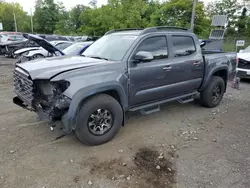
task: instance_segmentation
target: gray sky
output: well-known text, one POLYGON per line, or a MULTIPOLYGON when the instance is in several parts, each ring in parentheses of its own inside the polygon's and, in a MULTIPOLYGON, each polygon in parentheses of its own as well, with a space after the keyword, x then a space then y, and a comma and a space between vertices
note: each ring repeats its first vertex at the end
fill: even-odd
MULTIPOLYGON (((30 9, 34 9, 35 4, 35 0, 6 0, 6 2, 16 2, 21 4, 26 12, 30 12, 30 9)), ((59 0, 64 3, 64 6, 68 9, 72 8, 73 7, 78 4, 80 4, 89 5, 87 4, 91 1, 89 0, 59 0)), ((98 6, 99 6, 106 3, 108 1, 106 0, 97 0, 97 2, 98 6)), ((202 0, 206 3, 213 1, 215 0, 202 0)))

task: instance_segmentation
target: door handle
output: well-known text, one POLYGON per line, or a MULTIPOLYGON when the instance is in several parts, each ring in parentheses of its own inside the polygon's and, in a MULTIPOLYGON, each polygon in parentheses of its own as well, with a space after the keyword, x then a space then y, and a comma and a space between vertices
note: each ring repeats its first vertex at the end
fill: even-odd
POLYGON ((195 66, 198 66, 202 63, 200 61, 196 61, 192 64, 195 66))
POLYGON ((163 68, 163 70, 168 71, 169 71, 173 68, 171 66, 167 66, 163 68))

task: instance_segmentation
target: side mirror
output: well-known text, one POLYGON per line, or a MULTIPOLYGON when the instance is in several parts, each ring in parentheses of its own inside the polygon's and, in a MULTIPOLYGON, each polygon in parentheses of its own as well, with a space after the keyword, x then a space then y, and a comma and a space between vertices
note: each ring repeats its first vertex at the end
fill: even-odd
POLYGON ((200 44, 200 46, 201 48, 205 46, 206 44, 206 42, 202 41, 200 44))
POLYGON ((135 55, 134 60, 135 60, 139 62, 149 62, 153 60, 154 59, 153 55, 149 52, 145 51, 140 51, 135 55))
POLYGON ((239 53, 243 53, 244 51, 245 50, 240 50, 239 53))

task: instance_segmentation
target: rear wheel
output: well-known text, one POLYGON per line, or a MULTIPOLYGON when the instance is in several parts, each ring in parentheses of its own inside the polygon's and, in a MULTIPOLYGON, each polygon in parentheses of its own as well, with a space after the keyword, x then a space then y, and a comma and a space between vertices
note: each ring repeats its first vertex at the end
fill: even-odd
POLYGON ((210 83, 209 84, 206 89, 202 92, 201 93, 201 97, 200 95, 201 102, 203 106, 211 108, 215 107, 219 105, 224 95, 225 89, 225 84, 224 80, 220 77, 216 76, 213 76, 210 83))
POLYGON ((78 139, 79 139, 84 143, 88 145, 99 145, 105 143, 109 141, 116 135, 120 128, 122 124, 123 120, 123 112, 121 107, 118 101, 112 97, 108 95, 104 94, 100 94, 92 97, 82 104, 82 106, 78 114, 77 123, 75 133, 78 139))

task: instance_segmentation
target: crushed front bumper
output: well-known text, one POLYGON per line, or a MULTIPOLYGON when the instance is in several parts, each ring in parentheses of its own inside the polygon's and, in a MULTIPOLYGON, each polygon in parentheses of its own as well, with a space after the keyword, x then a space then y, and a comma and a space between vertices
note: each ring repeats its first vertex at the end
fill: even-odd
POLYGON ((63 96, 57 99, 54 105, 47 109, 46 110, 41 107, 41 105, 37 105, 33 107, 31 107, 28 105, 21 99, 17 96, 13 98, 13 103, 24 109, 35 112, 38 116, 40 120, 48 121, 52 123, 49 124, 54 124, 54 122, 59 121, 63 122, 62 123, 62 126, 63 132, 68 133, 72 132, 70 131, 68 130, 72 130, 68 127, 67 114, 68 110, 71 100, 65 96, 63 96))

